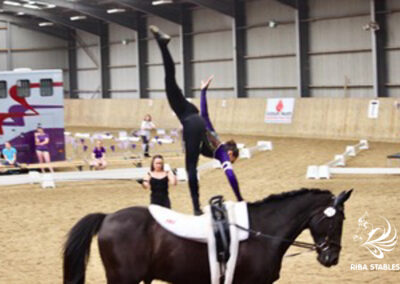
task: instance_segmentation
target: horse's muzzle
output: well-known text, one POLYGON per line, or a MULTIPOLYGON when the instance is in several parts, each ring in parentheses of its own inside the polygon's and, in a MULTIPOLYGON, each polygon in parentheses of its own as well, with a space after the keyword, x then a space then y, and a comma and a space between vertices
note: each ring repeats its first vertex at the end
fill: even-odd
POLYGON ((326 267, 330 267, 334 265, 337 265, 339 260, 339 251, 335 251, 327 250, 320 253, 319 253, 318 257, 318 261, 323 265, 326 267))

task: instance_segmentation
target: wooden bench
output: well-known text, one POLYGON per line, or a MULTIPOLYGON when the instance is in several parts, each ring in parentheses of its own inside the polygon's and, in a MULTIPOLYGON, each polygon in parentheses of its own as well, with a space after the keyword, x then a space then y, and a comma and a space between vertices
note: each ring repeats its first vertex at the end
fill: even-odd
MULTIPOLYGON (((107 164, 107 168, 109 166, 133 166, 140 167, 142 162, 142 159, 138 158, 130 158, 126 159, 120 158, 108 158, 110 159, 106 159, 107 164)), ((86 162, 90 164, 90 160, 86 162)))
POLYGON ((10 166, 4 165, 0 165, 0 173, 6 173, 14 171, 20 171, 24 169, 25 169, 23 165, 20 164, 20 167, 10 166))
MULTIPOLYGON (((64 168, 75 168, 80 171, 82 171, 84 166, 90 166, 90 160, 76 160, 72 161, 62 161, 47 163, 24 164, 20 163, 19 167, 0 165, 0 173, 5 173, 13 171, 30 170, 45 168, 46 170, 50 165, 53 169, 64 168)), ((107 165, 110 166, 141 166, 142 159, 138 158, 130 158, 126 159, 120 158, 112 158, 107 160, 107 165)))
POLYGON ((391 165, 391 161, 394 160, 400 160, 400 152, 398 153, 397 153, 390 155, 387 156, 387 164, 390 165, 391 165))
POLYGON ((24 168, 30 170, 34 169, 47 168, 50 166, 54 169, 61 168, 76 168, 76 169, 81 171, 85 165, 86 163, 82 160, 77 160, 73 161, 63 161, 47 163, 42 163, 28 164, 24 167, 21 167, 23 170, 24 168))

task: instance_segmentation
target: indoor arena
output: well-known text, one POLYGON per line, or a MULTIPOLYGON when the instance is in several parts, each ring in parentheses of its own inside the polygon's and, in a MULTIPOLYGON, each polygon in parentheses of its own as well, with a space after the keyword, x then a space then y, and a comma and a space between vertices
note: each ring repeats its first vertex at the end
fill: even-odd
POLYGON ((0 3, 0 283, 14 284, 31 283, 185 284, 330 283, 400 283, 400 209, 400 32, 400 1, 392 0, 9 0, 0 3))

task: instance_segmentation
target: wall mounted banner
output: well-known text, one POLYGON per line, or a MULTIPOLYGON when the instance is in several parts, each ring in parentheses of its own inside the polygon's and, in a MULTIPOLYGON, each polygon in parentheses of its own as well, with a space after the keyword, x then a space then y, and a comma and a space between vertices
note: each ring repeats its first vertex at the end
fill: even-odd
POLYGON ((265 120, 264 118, 265 123, 286 124, 290 124, 292 121, 293 112, 294 110, 295 98, 267 98, 267 103, 265 115, 265 120))
POLYGON ((379 115, 379 101, 377 100, 371 100, 369 101, 368 114, 368 118, 375 119, 377 119, 379 115))

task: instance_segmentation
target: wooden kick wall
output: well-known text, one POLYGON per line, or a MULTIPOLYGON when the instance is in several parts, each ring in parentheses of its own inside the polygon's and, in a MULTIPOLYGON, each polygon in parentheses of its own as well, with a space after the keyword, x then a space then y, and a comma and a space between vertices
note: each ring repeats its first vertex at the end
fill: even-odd
MULTIPOLYGON (((368 118, 368 107, 370 99, 356 98, 306 98, 296 99, 292 124, 265 124, 264 119, 267 99, 247 98, 245 99, 210 99, 208 103, 210 116, 216 130, 220 133, 272 136, 321 138, 332 139, 366 139, 376 141, 400 141, 400 110, 395 106, 398 99, 394 98, 380 98, 379 116, 376 120, 368 118)), ((176 128, 181 126, 165 99, 155 99, 151 100, 139 99, 122 99, 100 100, 65 100, 65 117, 67 126, 88 126, 122 128, 139 128, 142 119, 146 113, 150 113, 158 128, 176 128)), ((198 98, 192 101, 198 106, 198 98)))

